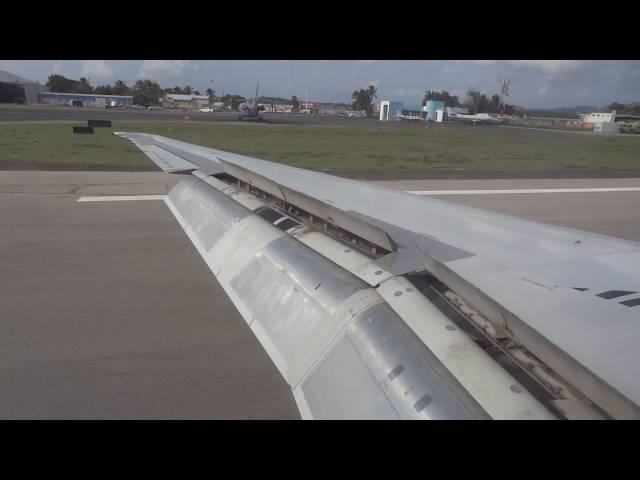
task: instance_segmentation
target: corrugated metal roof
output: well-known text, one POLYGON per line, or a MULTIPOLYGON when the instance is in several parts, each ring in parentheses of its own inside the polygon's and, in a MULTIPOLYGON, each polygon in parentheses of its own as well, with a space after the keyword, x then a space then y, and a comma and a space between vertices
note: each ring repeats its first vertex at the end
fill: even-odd
POLYGON ((55 92, 42 92, 38 95, 61 96, 87 97, 95 98, 93 97, 102 98, 113 98, 132 99, 132 96, 110 95, 88 94, 75 93, 67 92, 69 93, 55 92))
POLYGON ((14 83, 25 84, 23 83, 31 84, 35 84, 36 82, 15 75, 5 71, 0 71, 0 82, 5 83, 14 83))

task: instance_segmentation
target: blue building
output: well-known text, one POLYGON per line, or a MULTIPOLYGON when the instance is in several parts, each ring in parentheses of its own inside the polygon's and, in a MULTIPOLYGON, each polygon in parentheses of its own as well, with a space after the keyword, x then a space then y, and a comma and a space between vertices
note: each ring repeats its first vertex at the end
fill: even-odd
POLYGON ((398 101, 382 101, 380 104, 380 115, 379 119, 382 121, 395 120, 399 120, 397 117, 402 114, 403 108, 403 103, 398 101))
POLYGON ((426 102, 425 111, 426 109, 426 118, 431 121, 437 121, 437 110, 444 110, 444 101, 430 101, 432 100, 426 102))
POLYGON ((38 102, 43 103, 57 105, 65 105, 81 107, 131 106, 133 103, 133 96, 105 95, 68 93, 42 92, 38 94, 38 102))
POLYGON ((406 116, 417 117, 422 117, 424 116, 422 112, 423 112, 422 107, 418 106, 407 106, 402 108, 402 114, 406 116))

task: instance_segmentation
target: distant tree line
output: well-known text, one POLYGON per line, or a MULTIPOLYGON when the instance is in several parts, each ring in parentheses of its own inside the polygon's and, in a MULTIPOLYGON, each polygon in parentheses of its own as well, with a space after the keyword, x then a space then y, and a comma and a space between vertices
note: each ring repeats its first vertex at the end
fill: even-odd
MULTIPOLYGON (((490 97, 476 89, 470 88, 464 102, 460 102, 458 96, 450 95, 448 91, 444 91, 426 90, 422 102, 422 106, 425 106, 427 101, 440 101, 444 102, 445 107, 465 107, 469 109, 470 113, 500 113, 500 96, 496 94, 490 97)), ((516 109, 513 105, 505 104, 504 113, 512 115, 516 109)))
POLYGON ((448 91, 444 91, 426 90, 422 102, 422 106, 424 107, 427 101, 440 101, 444 102, 445 107, 456 107, 461 106, 458 97, 450 95, 448 91))
POLYGON ((66 93, 74 93, 104 95, 113 95, 132 96, 135 104, 146 106, 158 105, 167 89, 163 90, 158 83, 148 79, 138 80, 133 87, 129 87, 124 81, 118 80, 112 85, 100 85, 93 88, 87 79, 83 77, 76 81, 57 74, 49 76, 46 86, 53 92, 66 93))
POLYGON ((607 111, 611 111, 615 110, 617 114, 618 113, 634 115, 640 115, 640 103, 636 103, 629 105, 622 104, 617 102, 614 102, 607 107, 607 111))
POLYGON ((86 78, 82 77, 78 80, 69 79, 61 75, 55 74, 49 76, 46 86, 51 90, 49 91, 64 93, 93 93, 93 89, 86 78))

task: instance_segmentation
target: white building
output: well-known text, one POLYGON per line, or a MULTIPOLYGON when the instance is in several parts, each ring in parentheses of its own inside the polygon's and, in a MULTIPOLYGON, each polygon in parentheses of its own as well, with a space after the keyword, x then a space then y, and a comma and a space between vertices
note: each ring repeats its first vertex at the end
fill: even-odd
POLYGON ((616 111, 612 111, 614 112, 606 113, 598 112, 600 113, 579 114, 580 119, 584 123, 591 123, 596 124, 606 122, 615 122, 616 111))
POLYGON ((398 120, 397 116, 402 115, 403 106, 402 102, 392 101, 381 101, 380 104, 380 114, 379 118, 381 121, 398 120))
POLYGON ((175 108, 196 109, 209 106, 209 97, 206 95, 182 94, 167 94, 164 101, 166 108, 175 108))

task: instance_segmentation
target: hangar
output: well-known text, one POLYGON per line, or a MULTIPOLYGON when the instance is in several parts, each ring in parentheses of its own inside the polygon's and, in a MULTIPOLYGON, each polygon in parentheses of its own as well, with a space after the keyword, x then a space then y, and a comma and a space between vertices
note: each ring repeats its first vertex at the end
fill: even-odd
POLYGON ((72 93, 46 92, 38 94, 38 102, 54 105, 65 105, 77 107, 87 107, 130 106, 133 104, 133 96, 109 95, 88 94, 72 93))
POLYGON ((0 103, 38 103, 38 93, 46 90, 46 87, 37 82, 32 81, 4 71, 0 71, 0 103))

